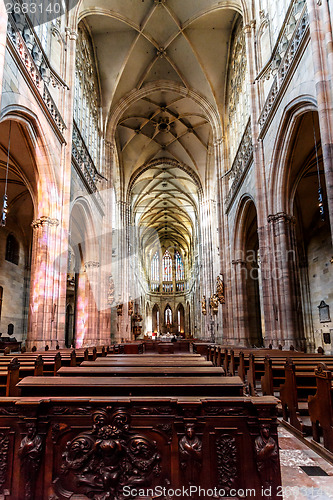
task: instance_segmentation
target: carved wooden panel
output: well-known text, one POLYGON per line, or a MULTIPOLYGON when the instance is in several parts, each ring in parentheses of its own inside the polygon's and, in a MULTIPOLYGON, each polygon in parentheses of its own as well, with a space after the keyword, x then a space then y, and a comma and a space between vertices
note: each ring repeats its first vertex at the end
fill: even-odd
POLYGON ((37 399, 15 406, 4 400, 0 401, 0 440, 2 444, 0 456, 0 487, 7 492, 6 500, 22 500, 36 497, 51 500, 63 500, 73 497, 100 500, 108 498, 122 500, 124 487, 144 488, 162 486, 176 488, 196 485, 205 488, 222 488, 227 494, 230 488, 255 488, 259 499, 261 487, 270 478, 279 486, 280 480, 278 457, 260 465, 259 437, 262 422, 269 426, 269 434, 276 442, 276 420, 274 399, 269 403, 261 398, 212 399, 150 398, 145 399, 124 397, 121 401, 114 398, 41 400, 37 399))

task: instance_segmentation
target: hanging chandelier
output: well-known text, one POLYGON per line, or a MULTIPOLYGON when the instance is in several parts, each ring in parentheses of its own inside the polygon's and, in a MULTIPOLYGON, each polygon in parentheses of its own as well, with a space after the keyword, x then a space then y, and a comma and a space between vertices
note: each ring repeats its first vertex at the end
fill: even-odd
POLYGON ((314 140, 315 150, 316 162, 318 181, 318 202, 320 217, 323 222, 325 221, 325 211, 323 201, 323 190, 321 184, 320 173, 318 155, 318 149, 316 135, 315 129, 313 111, 312 114, 312 118, 313 130, 314 140))
POLYGON ((9 131, 8 146, 7 157, 6 172, 5 185, 5 189, 3 199, 3 204, 1 218, 1 225, 2 227, 6 226, 6 222, 8 209, 8 198, 7 194, 8 180, 9 163, 10 149, 11 129, 11 122, 10 120, 9 127, 9 131))

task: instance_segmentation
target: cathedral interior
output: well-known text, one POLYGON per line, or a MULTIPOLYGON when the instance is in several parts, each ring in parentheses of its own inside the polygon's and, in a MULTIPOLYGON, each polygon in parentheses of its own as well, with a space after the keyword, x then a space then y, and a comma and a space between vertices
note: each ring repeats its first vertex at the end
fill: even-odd
POLYGON ((1 333, 31 346, 84 346, 167 334, 247 346, 292 346, 311 352, 323 345, 331 351, 332 264, 331 65, 329 42, 331 34, 330 1, 320 8, 302 0, 277 5, 266 0, 236 2, 157 0, 110 0, 94 3, 84 0, 43 18, 18 10, 1 15, 1 191, 6 195, 0 241, 1 333))
MULTIPOLYGON (((27 351, 61 350, 73 348, 79 357, 80 349, 152 341, 195 342, 246 351, 252 349, 333 355, 332 311, 333 305, 333 55, 332 0, 75 0, 43 1, 39 4, 0 1, 0 286, 0 343, 15 342, 27 351)), ((189 484, 194 481, 201 458, 200 422, 186 422, 179 451, 189 484), (189 463, 186 453, 188 442, 196 450, 189 463)), ((80 498, 58 493, 32 493, 41 480, 27 479, 28 494, 11 498, 80 498)), ((29 438, 40 451, 43 432, 28 422, 26 441, 19 446, 18 456, 22 457, 29 438)), ((105 471, 105 492, 81 498, 108 499, 106 491, 121 475, 105 471)), ((259 457, 262 444, 272 443, 263 416, 261 433, 254 443, 259 457)), ((267 485, 277 459, 272 454, 270 473, 257 459, 262 485, 267 485)), ((122 436, 127 431, 116 415, 103 416, 122 436)), ((223 365, 221 350, 204 352, 217 367, 223 365)), ((26 476, 35 477, 36 461, 24 468, 26 476)), ((64 468, 75 470, 69 449, 64 468)), ((90 438, 105 428, 96 420, 90 438)), ((325 446, 333 452, 333 445, 324 434, 325 446)), ((222 435, 219 450, 230 444, 222 435)), ((251 398, 257 392, 248 382, 251 398)), ((301 431, 296 415, 292 425, 301 431)), ((231 376, 234 368, 223 368, 231 376)), ((0 474, 0 495, 4 480, 0 474)))

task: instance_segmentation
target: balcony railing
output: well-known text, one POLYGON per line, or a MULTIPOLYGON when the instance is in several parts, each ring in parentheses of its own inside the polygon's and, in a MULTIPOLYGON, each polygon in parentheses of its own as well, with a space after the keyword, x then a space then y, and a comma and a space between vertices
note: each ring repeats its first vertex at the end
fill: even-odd
POLYGON ((39 96, 44 104, 56 128, 62 135, 66 127, 61 115, 47 87, 49 81, 54 86, 62 86, 63 89, 67 88, 66 84, 56 75, 50 67, 31 24, 26 15, 21 12, 19 13, 8 14, 7 34, 9 42, 9 47, 13 50, 16 57, 23 65, 30 79, 33 84, 32 88, 36 90, 39 96))
POLYGON ((240 185, 251 163, 253 156, 253 144, 251 130, 251 123, 250 118, 247 124, 238 149, 232 166, 230 174, 233 179, 232 185, 226 198, 226 207, 228 208, 240 185))
POLYGON ((101 181, 104 178, 98 172, 92 159, 90 155, 86 145, 76 124, 73 119, 72 151, 72 156, 73 162, 78 171, 83 178, 86 184, 88 191, 95 194, 99 201, 102 201, 97 189, 97 182, 101 181))
POLYGON ((287 77, 290 75, 300 48, 308 33, 309 23, 307 8, 305 0, 294 0, 289 10, 278 40, 277 44, 273 51, 271 62, 259 76, 258 79, 267 78, 268 71, 272 74, 276 73, 269 93, 259 118, 259 123, 261 131, 266 127, 270 120, 272 111, 283 91, 287 77))

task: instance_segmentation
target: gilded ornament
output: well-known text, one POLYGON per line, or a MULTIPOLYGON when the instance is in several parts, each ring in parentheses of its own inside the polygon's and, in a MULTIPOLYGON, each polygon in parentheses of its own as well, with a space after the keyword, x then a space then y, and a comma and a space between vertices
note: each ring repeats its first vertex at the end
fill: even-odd
POLYGON ((131 316, 132 316, 134 309, 134 304, 133 299, 130 298, 129 302, 128 303, 128 315, 131 316))
POLYGON ((217 294, 213 294, 210 298, 210 306, 214 315, 217 315, 218 311, 218 303, 219 303, 217 294))
POLYGON ((224 304, 225 302, 224 287, 224 283, 222 275, 220 274, 221 275, 217 276, 216 285, 216 294, 218 298, 218 302, 221 304, 224 304))
POLYGON ((204 294, 201 301, 202 313, 204 315, 208 314, 207 313, 206 306, 206 297, 204 294))

